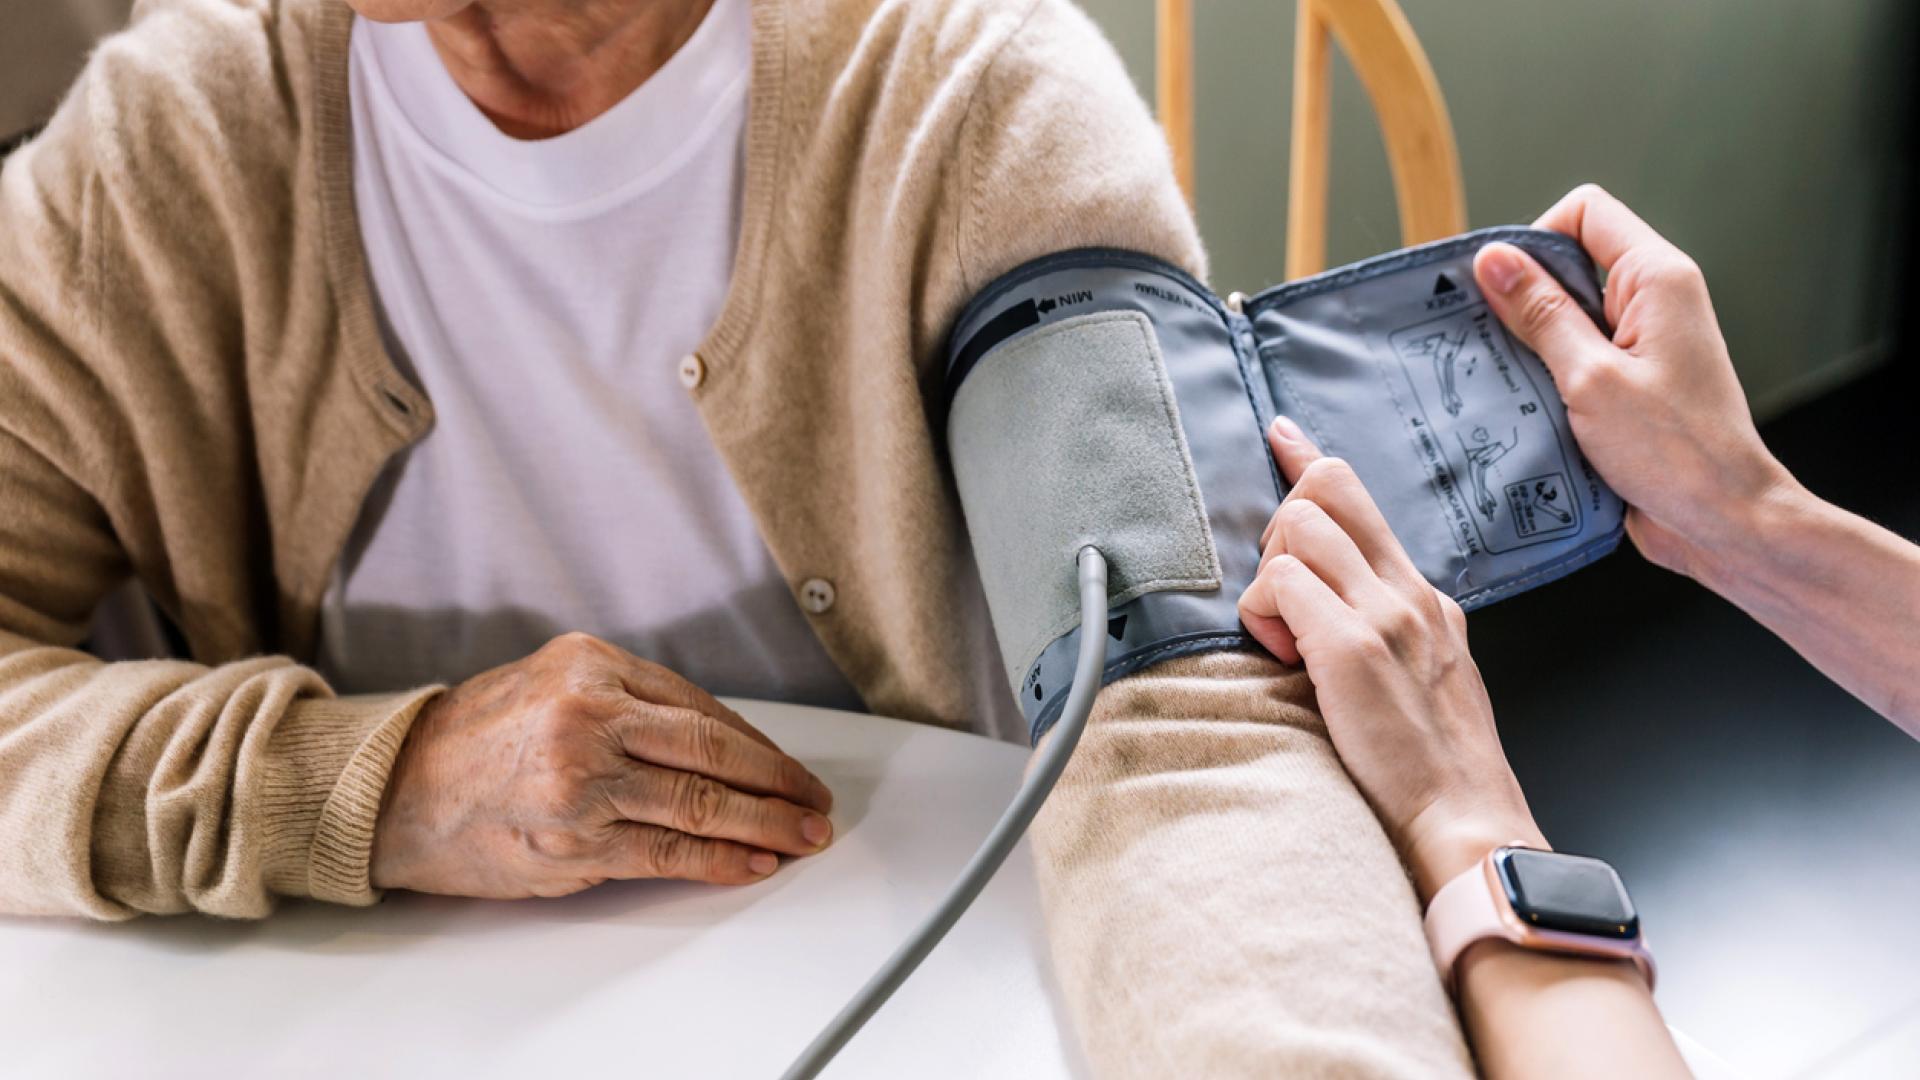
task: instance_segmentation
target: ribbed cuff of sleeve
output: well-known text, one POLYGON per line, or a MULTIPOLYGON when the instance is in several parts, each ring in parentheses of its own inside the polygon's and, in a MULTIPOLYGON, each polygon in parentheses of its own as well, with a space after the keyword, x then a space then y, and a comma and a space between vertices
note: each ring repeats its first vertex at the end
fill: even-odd
POLYGON ((420 708, 441 689, 434 687, 399 694, 302 699, 287 708, 268 747, 270 782, 264 793, 260 816, 267 829, 264 857, 265 885, 275 895, 365 906, 379 899, 368 875, 374 831, 391 768, 420 708))

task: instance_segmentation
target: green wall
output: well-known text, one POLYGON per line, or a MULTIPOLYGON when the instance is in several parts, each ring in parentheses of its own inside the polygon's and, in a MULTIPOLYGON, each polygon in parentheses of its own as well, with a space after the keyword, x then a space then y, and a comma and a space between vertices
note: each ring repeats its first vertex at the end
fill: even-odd
MULTIPOLYGON (((1608 0, 1576 4, 1515 0, 1401 0, 1437 72, 1456 128, 1473 226, 1529 221, 1575 184, 1592 179, 1626 200, 1704 266, 1736 361, 1758 410, 1768 414, 1883 360, 1905 306, 1898 246, 1907 234, 1910 87, 1904 67, 1915 39, 1908 6, 1897 0, 1608 0)), ((1276 0, 1196 0, 1197 202, 1219 289, 1253 291, 1282 271, 1294 5, 1276 0)), ((1329 259, 1333 266, 1400 245, 1390 177, 1365 94, 1342 60, 1336 67, 1329 259)), ((1153 81, 1153 0, 1080 0, 1111 34, 1150 101, 1153 81)))

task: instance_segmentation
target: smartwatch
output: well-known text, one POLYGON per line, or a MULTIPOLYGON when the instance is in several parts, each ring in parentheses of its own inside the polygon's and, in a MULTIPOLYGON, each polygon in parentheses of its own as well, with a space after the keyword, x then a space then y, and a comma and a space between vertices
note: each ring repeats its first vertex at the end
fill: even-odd
POLYGON ((1633 961, 1651 989, 1655 978, 1654 962, 1632 902, 1617 872, 1605 861, 1590 857, 1515 846, 1497 847, 1480 862, 1438 890, 1428 908, 1424 927, 1438 967, 1457 993, 1457 960, 1468 947, 1483 939, 1501 939, 1525 949, 1568 955, 1633 961))

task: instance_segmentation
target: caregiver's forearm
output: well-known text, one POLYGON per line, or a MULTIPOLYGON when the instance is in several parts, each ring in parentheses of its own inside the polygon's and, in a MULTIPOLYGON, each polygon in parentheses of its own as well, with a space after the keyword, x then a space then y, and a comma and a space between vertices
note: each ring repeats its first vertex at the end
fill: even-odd
POLYGON ((1724 511, 1715 534, 1694 539, 1687 569, 1694 577, 1753 616, 1833 680, 1918 739, 1920 733, 1920 548, 1886 529, 1822 500, 1790 478, 1756 502, 1724 511))
POLYGON ((1664 1077, 1685 1078, 1690 1074, 1656 1008, 1646 983, 1630 962, 1557 956, 1525 950, 1502 941, 1486 940, 1470 948, 1458 961, 1462 1011, 1482 1073, 1494 1080, 1508 1077, 1607 1078, 1628 1076, 1653 1080, 1664 1077))

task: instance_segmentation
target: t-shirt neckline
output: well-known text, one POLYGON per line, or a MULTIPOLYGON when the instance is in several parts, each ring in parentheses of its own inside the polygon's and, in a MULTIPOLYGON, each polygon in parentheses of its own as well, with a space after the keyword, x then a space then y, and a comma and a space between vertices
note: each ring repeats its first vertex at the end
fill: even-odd
POLYGON ((409 139, 446 173, 501 200, 537 209, 584 211, 630 199, 666 181, 710 138, 729 128, 726 119, 744 120, 744 103, 752 64, 750 15, 747 0, 716 0, 694 33, 653 76, 609 110, 576 130, 549 139, 523 140, 504 134, 461 90, 443 64, 422 23, 383 24, 357 18, 353 38, 374 77, 370 82, 409 139))

